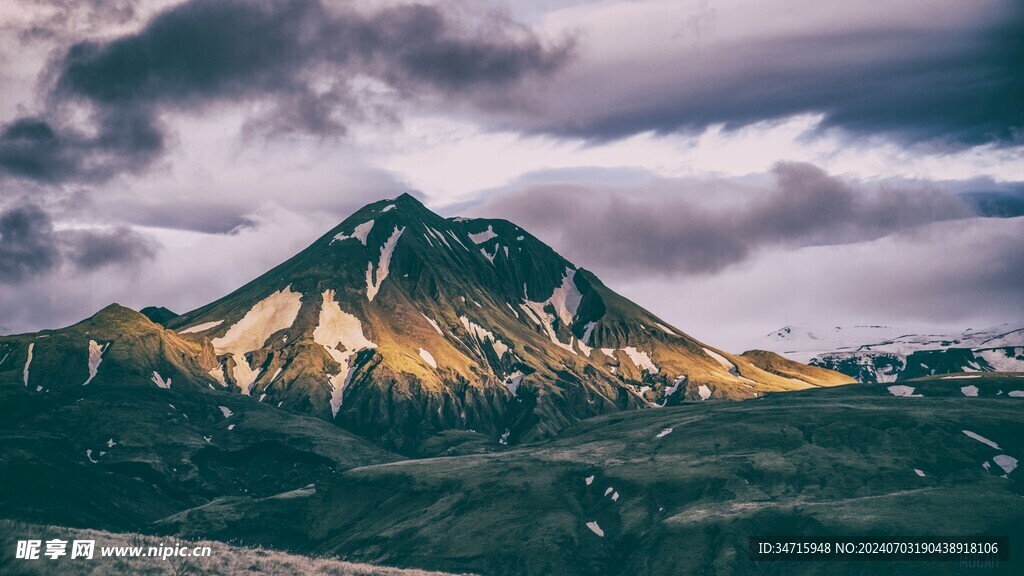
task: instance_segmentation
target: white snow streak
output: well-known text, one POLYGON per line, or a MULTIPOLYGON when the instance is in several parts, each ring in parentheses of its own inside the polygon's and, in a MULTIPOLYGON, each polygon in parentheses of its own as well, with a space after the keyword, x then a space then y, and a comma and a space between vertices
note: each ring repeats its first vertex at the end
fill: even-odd
POLYGON ((1002 450, 1001 449, 998 444, 978 434, 971 431, 966 430, 962 430, 962 432, 969 437, 985 444, 989 446, 998 450, 1002 450))
POLYGON ((466 330, 482 344, 489 340, 496 354, 499 358, 503 357, 510 348, 499 339, 490 331, 477 324, 470 320, 465 316, 460 316, 460 320, 466 330))
POLYGON ((443 332, 439 326, 436 321, 426 316, 425 314, 421 313, 421 315, 429 322, 432 327, 439 335, 444 336, 443 332))
POLYGON ((961 391, 964 396, 973 397, 978 397, 979 390, 976 386, 970 385, 968 386, 961 387, 961 391))
POLYGON ((102 360, 102 355, 110 343, 101 347, 95 340, 89 340, 89 357, 88 362, 89 376, 82 386, 89 384, 95 377, 97 375, 99 366, 102 360))
POLYGON ((655 325, 660 328, 660 329, 666 333, 674 336, 677 335, 676 332, 667 326, 658 322, 655 322, 655 325))
POLYGON ((738 370, 734 363, 733 363, 725 357, 718 353, 707 348, 702 348, 704 352, 714 359, 731 374, 735 376, 739 376, 738 370))
POLYGON ((33 359, 34 342, 29 343, 27 351, 27 359, 23 369, 23 382, 27 388, 29 380, 30 366, 33 359))
POLYGON ((196 325, 185 329, 180 331, 179 334, 186 334, 203 332, 209 330, 222 324, 224 320, 217 320, 196 325))
POLYGON ((915 468, 914 471, 917 475, 921 477, 925 477, 926 475, 922 470, 918 469, 915 468))
POLYGON ((698 394, 702 401, 706 401, 708 399, 712 396, 712 392, 708 386, 701 384, 698 388, 698 394))
POLYGON ((604 531, 600 527, 596 521, 586 522, 586 526, 595 534, 600 537, 604 537, 604 531))
POLYGON ((666 428, 664 429, 656 435, 656 438, 662 438, 666 436, 672 432, 673 428, 669 427, 671 428, 666 428))
POLYGON ((378 292, 384 280, 388 277, 391 258, 401 234, 405 231, 405 226, 400 229, 396 225, 392 234, 381 249, 380 257, 376 272, 374 271, 372 262, 368 263, 367 273, 366 271, 367 294, 368 300, 372 301, 378 292))
POLYGON ((219 409, 222 413, 224 418, 228 418, 232 416, 234 414, 232 410, 225 406, 218 406, 219 409))

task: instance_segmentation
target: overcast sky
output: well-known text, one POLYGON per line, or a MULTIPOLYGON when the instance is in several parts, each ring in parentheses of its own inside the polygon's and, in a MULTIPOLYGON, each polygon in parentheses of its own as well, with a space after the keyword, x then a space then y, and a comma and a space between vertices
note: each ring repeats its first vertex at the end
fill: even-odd
POLYGON ((221 296, 295 253, 365 203, 410 191, 438 213, 510 218, 613 287, 695 337, 738 352, 781 325, 887 324, 959 329, 1024 320, 1024 5, 1014 0, 906 0, 896 3, 713 0, 371 2, 203 0, 8 0, 0 4, 0 334, 72 324, 113 301, 137 308, 158 304, 182 313, 221 296))

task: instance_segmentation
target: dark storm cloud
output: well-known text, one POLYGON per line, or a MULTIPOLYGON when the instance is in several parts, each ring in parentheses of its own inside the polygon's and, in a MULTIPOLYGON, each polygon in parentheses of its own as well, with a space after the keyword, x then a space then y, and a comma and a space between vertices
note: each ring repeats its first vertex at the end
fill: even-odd
POLYGON ((33 277, 52 272, 66 262, 77 270, 86 271, 112 265, 127 266, 139 264, 155 255, 159 247, 153 240, 126 227, 86 229, 55 230, 51 217, 42 207, 29 203, 22 203, 0 211, 0 283, 19 284, 33 277))
MULTIPOLYGON (((700 130, 719 123, 728 129, 805 113, 823 115, 822 128, 838 128, 857 135, 885 134, 905 143, 925 143, 954 148, 992 142, 1005 145, 1024 141, 1024 3, 994 2, 962 5, 915 3, 919 13, 913 22, 903 22, 894 15, 844 5, 814 10, 820 21, 787 28, 779 23, 799 19, 807 5, 783 1, 774 15, 740 39, 717 40, 712 32, 746 16, 735 12, 709 19, 708 35, 692 30, 680 31, 676 42, 657 44, 661 52, 650 51, 646 65, 635 61, 595 62, 590 70, 552 90, 550 105, 541 117, 519 119, 535 130, 602 140, 650 131, 700 130)), ((660 37, 650 36, 652 47, 660 37)))
POLYGON ((658 191, 630 188, 586 188, 570 186, 537 186, 505 195, 473 211, 478 214, 507 218, 531 231, 579 264, 624 275, 639 272, 667 275, 713 273, 751 258, 760 249, 773 246, 791 247, 862 242, 937 221, 968 217, 974 213, 952 193, 924 186, 883 186, 876 189, 859 188, 806 163, 780 163, 773 169, 774 186, 746 192, 728 202, 711 205, 698 193, 705 184, 698 182, 669 183, 658 191))
POLYGON ((111 40, 79 42, 50 64, 46 116, 14 120, 0 131, 0 169, 11 175, 45 181, 102 180, 118 172, 147 166, 166 149, 165 130, 158 118, 163 111, 199 111, 218 104, 265 103, 270 116, 261 120, 271 132, 302 132, 331 137, 344 133, 346 120, 361 114, 359 100, 351 95, 351 80, 360 75, 384 81, 402 100, 441 96, 459 101, 482 99, 493 104, 520 79, 552 72, 566 62, 572 49, 569 43, 548 47, 529 31, 506 21, 485 26, 445 13, 436 6, 404 5, 364 13, 321 5, 317 0, 262 2, 243 0, 193 0, 160 13, 137 33, 111 40), (83 109, 90 115, 90 130, 76 125, 69 119, 83 109))
POLYGON ((116 227, 102 230, 73 230, 63 231, 59 237, 65 256, 80 270, 92 270, 111 265, 136 265, 151 259, 157 252, 158 246, 153 240, 126 227, 116 227))
POLYGON ((40 207, 28 204, 14 207, 0 213, 0 283, 16 283, 35 275, 56 267, 60 260, 60 254, 53 236, 52 221, 40 207))

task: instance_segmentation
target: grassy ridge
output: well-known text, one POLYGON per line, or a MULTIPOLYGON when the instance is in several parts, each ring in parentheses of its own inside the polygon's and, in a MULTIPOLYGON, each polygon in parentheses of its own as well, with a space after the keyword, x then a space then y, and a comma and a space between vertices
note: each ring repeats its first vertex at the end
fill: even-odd
MULTIPOLYGON (((498 453, 399 462, 353 469, 318 484, 315 491, 291 503, 300 521, 290 522, 277 501, 251 499, 184 512, 166 520, 160 528, 174 532, 245 540, 395 565, 494 574, 787 574, 878 573, 939 574, 960 572, 957 563, 754 563, 745 556, 750 535, 920 536, 1009 535, 1013 551, 1024 545, 1024 483, 1019 469, 1006 476, 992 458, 1003 453, 1024 460, 1024 399, 1008 397, 1009 390, 1024 389, 1022 378, 981 377, 968 380, 933 380, 913 383, 921 398, 894 397, 884 385, 859 385, 774 395, 746 402, 714 402, 609 415, 580 422, 550 443, 498 453), (968 429, 1000 445, 997 450, 962 433, 968 429), (964 396, 961 386, 977 386, 979 397, 964 396), (603 537, 587 526, 596 521, 603 537)), ((1021 567, 1018 553, 1009 566, 1021 567)))

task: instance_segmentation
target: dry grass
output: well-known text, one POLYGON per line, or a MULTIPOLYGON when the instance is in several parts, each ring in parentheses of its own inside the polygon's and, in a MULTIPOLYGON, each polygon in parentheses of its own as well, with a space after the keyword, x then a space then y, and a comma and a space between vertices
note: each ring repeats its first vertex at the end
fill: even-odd
POLYGON ((149 576, 195 576, 241 574, 261 575, 386 576, 449 576, 442 573, 411 569, 402 569, 346 562, 334 559, 303 556, 259 548, 240 547, 214 541, 185 541, 169 538, 32 524, 9 520, 0 520, 0 574, 80 576, 98 576, 110 574, 129 574, 149 576), (20 560, 15 558, 17 539, 39 539, 43 541, 54 538, 70 541, 76 539, 91 539, 97 541, 93 560, 64 557, 53 561, 41 554, 37 560, 20 560), (211 556, 192 558, 101 558, 100 548, 107 546, 141 547, 145 548, 163 545, 179 544, 190 548, 205 546, 211 547, 211 556))

